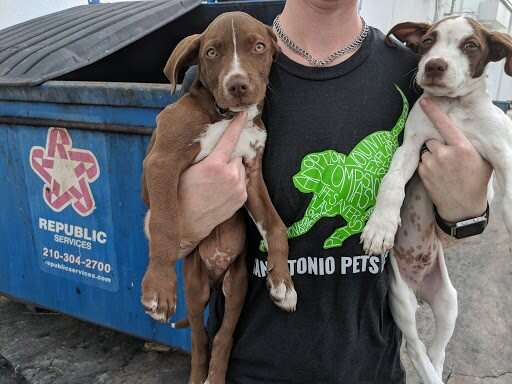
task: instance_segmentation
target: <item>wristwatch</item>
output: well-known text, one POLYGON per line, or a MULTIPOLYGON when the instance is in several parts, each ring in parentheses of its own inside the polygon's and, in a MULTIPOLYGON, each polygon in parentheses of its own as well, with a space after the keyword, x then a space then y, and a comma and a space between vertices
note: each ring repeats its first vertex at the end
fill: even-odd
POLYGON ((435 206, 434 205, 434 209, 436 221, 439 227, 447 234, 455 238, 460 239, 480 234, 484 231, 488 223, 489 215, 489 204, 487 204, 486 211, 480 216, 468 219, 463 220, 458 222, 448 222, 443 219, 439 214, 435 206))

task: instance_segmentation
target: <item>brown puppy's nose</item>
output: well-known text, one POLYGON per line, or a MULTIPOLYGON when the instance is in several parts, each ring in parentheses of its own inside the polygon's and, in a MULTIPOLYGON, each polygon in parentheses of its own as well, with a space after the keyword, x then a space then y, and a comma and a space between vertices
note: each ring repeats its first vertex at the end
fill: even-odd
POLYGON ((236 76, 229 80, 227 84, 226 85, 229 92, 231 96, 236 97, 241 97, 245 95, 248 91, 249 89, 249 84, 248 80, 238 76, 236 76))
POLYGON ((425 66, 425 73, 429 76, 434 77, 438 77, 443 75, 446 71, 448 67, 448 63, 444 60, 439 58, 435 59, 432 59, 427 62, 425 66))

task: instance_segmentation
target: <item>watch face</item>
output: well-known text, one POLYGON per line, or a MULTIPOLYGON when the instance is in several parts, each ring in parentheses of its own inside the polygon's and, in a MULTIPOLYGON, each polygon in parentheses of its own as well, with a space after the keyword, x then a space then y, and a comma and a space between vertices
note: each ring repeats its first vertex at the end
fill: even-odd
POLYGON ((460 239, 480 234, 484 231, 485 228, 487 223, 486 220, 464 226, 461 226, 456 228, 456 232, 454 236, 455 238, 460 239))

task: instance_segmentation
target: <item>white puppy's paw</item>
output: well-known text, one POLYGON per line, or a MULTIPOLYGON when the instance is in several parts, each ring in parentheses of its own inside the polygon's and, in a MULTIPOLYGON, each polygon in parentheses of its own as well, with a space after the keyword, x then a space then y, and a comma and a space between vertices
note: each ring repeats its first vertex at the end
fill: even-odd
POLYGON ((390 215, 376 215, 374 211, 370 217, 361 235, 361 243, 363 243, 363 248, 367 255, 380 255, 391 249, 394 244, 394 240, 398 227, 400 224, 400 217, 393 217, 390 215))

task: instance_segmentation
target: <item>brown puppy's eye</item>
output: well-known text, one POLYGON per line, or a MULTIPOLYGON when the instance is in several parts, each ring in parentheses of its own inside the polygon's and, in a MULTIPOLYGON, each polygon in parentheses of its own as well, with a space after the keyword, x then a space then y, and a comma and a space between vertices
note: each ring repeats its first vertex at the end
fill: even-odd
POLYGON ((215 48, 212 47, 208 49, 206 53, 207 57, 212 58, 216 57, 217 56, 217 52, 215 48))
POLYGON ((427 46, 427 47, 432 45, 434 43, 434 39, 429 37, 425 38, 422 42, 423 46, 427 46))
POLYGON ((478 45, 476 43, 469 41, 470 42, 466 42, 463 47, 466 50, 474 50, 478 48, 478 45))
POLYGON ((265 44, 261 42, 257 42, 259 43, 256 43, 255 48, 254 48, 256 52, 263 52, 265 48, 265 44))

